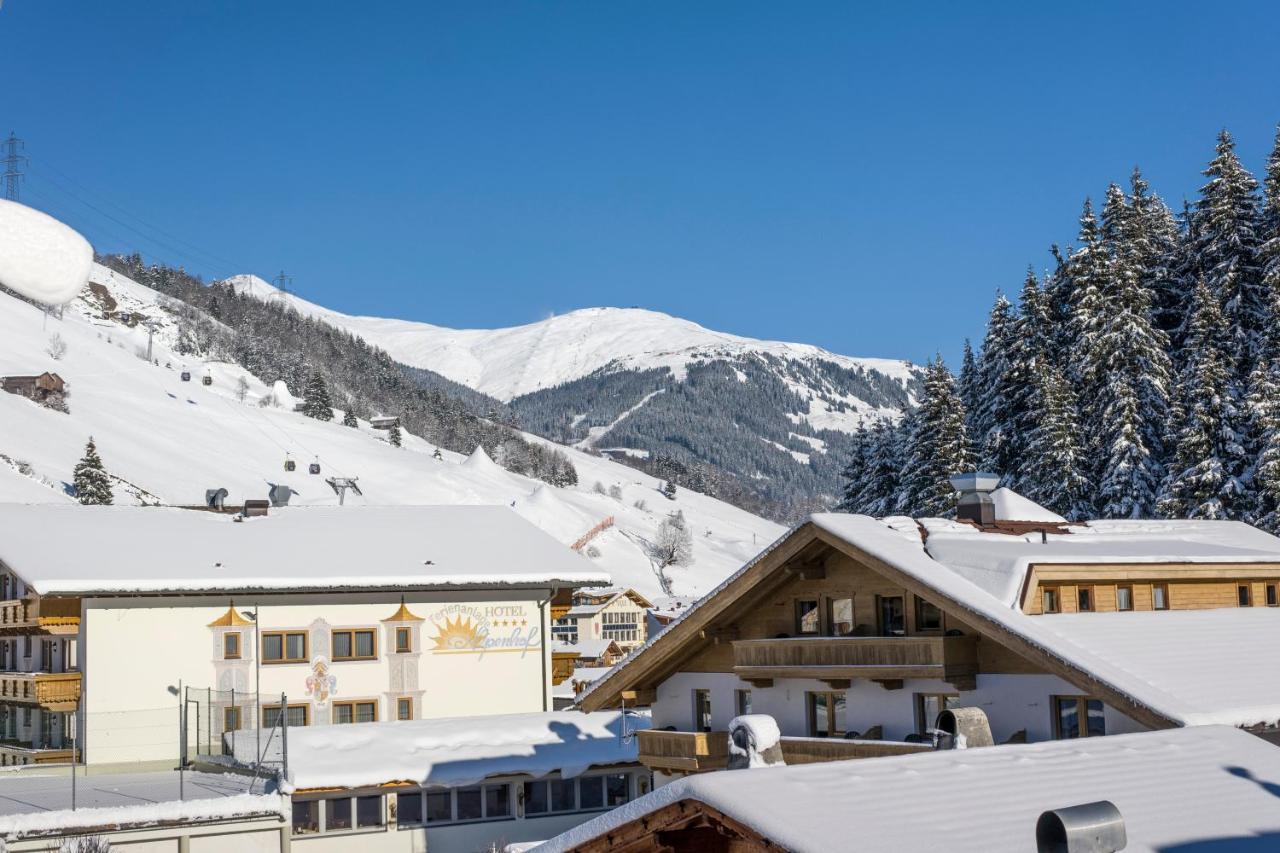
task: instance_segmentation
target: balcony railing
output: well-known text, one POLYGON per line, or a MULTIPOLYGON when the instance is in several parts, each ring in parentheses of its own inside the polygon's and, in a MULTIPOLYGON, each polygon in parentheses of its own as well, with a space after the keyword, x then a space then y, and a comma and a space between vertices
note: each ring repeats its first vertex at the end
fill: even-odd
POLYGON ((29 598, 0 601, 0 634, 26 633, 36 629, 46 633, 75 633, 78 629, 80 618, 80 599, 52 599, 29 598))
POLYGON ((44 673, 0 672, 0 702, 5 702, 34 705, 53 711, 75 710, 81 694, 81 676, 80 672, 44 673))
POLYGON ((42 764, 69 764, 72 760, 73 752, 70 748, 54 747, 43 747, 35 746, 29 743, 5 739, 0 741, 0 764, 4 766, 42 764))
MULTIPOLYGON (((640 761, 652 770, 694 772, 725 769, 727 763, 728 751, 728 733, 723 731, 699 732, 644 730, 637 733, 640 761)), ((931 751, 932 745, 889 741, 851 740, 832 738, 782 737, 781 743, 784 760, 788 765, 889 756, 931 751)))
POLYGON ((733 641, 734 671, 739 677, 749 680, 764 680, 779 678, 854 679, 900 680, 910 678, 933 678, 954 679, 974 676, 977 668, 975 638, 970 636, 815 637, 733 641))

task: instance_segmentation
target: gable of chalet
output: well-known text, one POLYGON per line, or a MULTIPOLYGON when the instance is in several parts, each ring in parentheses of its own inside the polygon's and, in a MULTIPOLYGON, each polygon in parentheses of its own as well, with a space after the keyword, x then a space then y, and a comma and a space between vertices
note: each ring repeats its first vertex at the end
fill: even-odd
MULTIPOLYGON (((578 699, 580 709, 591 711, 631 704, 651 704, 659 684, 679 671, 733 671, 731 642, 739 638, 732 624, 750 614, 765 611, 769 602, 804 580, 822 580, 846 559, 896 589, 923 598, 943 611, 949 625, 968 628, 983 641, 1011 653, 1026 672, 1045 672, 1057 676, 1139 722, 1154 728, 1167 728, 1178 723, 1055 653, 1049 645, 1030 637, 949 592, 945 587, 906 571, 810 520, 795 528, 707 596, 578 699)), ((868 592, 854 587, 855 598, 868 592)), ((949 571, 938 564, 938 573, 949 571)))

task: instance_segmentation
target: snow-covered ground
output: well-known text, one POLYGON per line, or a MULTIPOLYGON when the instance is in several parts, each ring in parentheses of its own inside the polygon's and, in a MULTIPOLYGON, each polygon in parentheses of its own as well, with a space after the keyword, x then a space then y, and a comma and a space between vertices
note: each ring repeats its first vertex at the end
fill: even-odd
POLYGON ((486 458, 470 458, 443 450, 443 462, 432 459, 433 444, 407 433, 399 450, 363 421, 357 430, 317 421, 288 410, 257 405, 272 389, 236 365, 185 360, 170 349, 175 324, 158 306, 159 294, 97 265, 90 280, 104 285, 122 309, 160 319, 154 342, 155 365, 139 357, 147 342, 147 330, 104 319, 96 298, 87 290, 68 306, 61 321, 30 305, 0 294, 0 375, 29 375, 53 370, 70 384, 70 415, 52 411, 15 395, 0 394, 0 502, 69 502, 64 490, 91 434, 110 473, 120 478, 115 489, 117 503, 201 504, 207 488, 226 487, 230 502, 265 497, 270 483, 283 483, 295 489, 294 503, 334 505, 338 498, 324 482, 326 475, 357 476, 364 496, 347 495, 348 504, 496 504, 510 506, 567 546, 608 515, 616 525, 593 539, 596 564, 618 583, 653 597, 661 593, 644 546, 668 511, 682 510, 694 534, 694 565, 669 569, 676 594, 702 595, 782 533, 780 526, 722 502, 684 489, 670 502, 658 492, 662 482, 604 458, 565 448, 578 471, 579 486, 560 490, 504 470, 486 458), (49 338, 56 333, 67 343, 67 353, 57 361, 48 354, 49 338), (621 501, 595 491, 594 483, 621 488, 621 501), (237 400, 236 387, 242 376, 249 386, 244 402, 237 400), (284 472, 286 454, 298 463, 295 473, 284 472), (306 473, 312 461, 321 463, 322 477, 306 473), (179 379, 184 366, 192 373, 190 383, 179 379), (214 381, 210 387, 200 383, 206 373, 214 381))
MULTIPOLYGON (((914 375, 907 361, 843 356, 806 344, 759 340, 710 330, 695 323, 659 312, 635 308, 587 308, 511 328, 457 330, 414 321, 352 316, 337 312, 280 291, 256 276, 238 276, 229 280, 239 292, 248 292, 262 299, 284 299, 299 311, 347 329, 384 350, 403 363, 431 370, 503 401, 578 379, 608 365, 624 369, 669 368, 679 380, 690 362, 712 357, 764 353, 788 360, 823 359, 848 368, 872 370, 905 382, 914 375)), ((867 404, 850 397, 849 405, 867 404)))

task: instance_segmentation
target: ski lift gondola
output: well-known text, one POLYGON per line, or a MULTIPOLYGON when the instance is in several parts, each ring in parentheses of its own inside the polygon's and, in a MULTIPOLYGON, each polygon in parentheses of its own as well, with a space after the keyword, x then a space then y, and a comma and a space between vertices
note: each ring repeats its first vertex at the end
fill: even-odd
POLYGON ((319 475, 321 472, 321 467, 318 461, 318 456, 315 462, 310 463, 308 470, 310 475, 319 475))
POLYGON ((212 386, 213 382, 212 376, 207 373, 202 377, 202 385, 207 386, 212 386))
POLYGON ((296 462, 290 458, 287 453, 284 463, 284 470, 287 472, 294 472, 296 469, 296 462))
POLYGON ((191 375, 189 371, 183 370, 180 375, 181 381, 185 382, 189 382, 191 379, 191 375))

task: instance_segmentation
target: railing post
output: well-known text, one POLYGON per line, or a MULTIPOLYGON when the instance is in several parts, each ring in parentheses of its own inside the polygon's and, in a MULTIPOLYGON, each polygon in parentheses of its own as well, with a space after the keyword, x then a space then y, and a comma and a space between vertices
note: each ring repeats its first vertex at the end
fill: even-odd
POLYGON ((283 778, 287 783, 288 775, 288 749, 287 732, 288 728, 287 717, 288 705, 286 696, 283 692, 281 695, 282 747, 282 774, 283 778))

